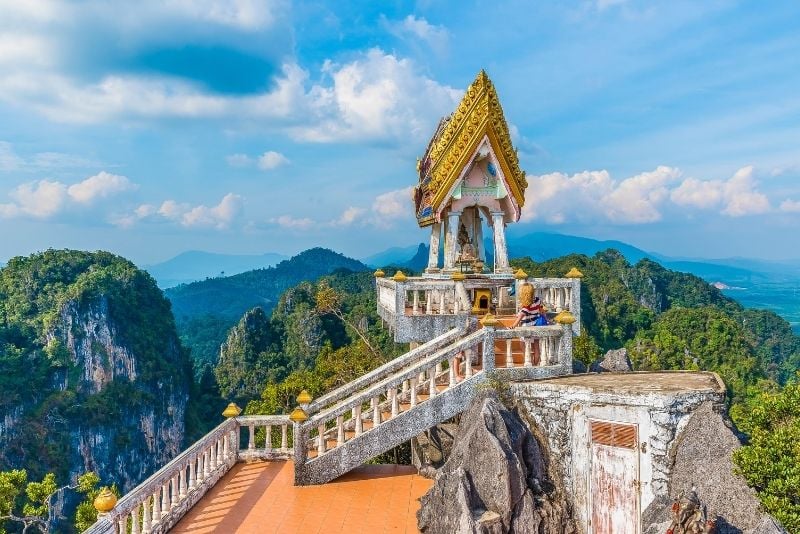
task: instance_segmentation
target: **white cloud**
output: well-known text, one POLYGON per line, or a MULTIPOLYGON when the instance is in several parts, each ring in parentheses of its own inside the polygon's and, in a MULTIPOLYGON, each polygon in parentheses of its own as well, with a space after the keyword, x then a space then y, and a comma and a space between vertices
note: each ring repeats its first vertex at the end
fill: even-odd
POLYGON ((67 190, 70 197, 75 201, 84 204, 90 203, 98 198, 103 198, 127 191, 135 190, 137 186, 129 181, 127 177, 113 174, 102 171, 99 174, 92 176, 81 182, 70 186, 67 190))
POLYGON ((281 153, 274 151, 266 151, 258 159, 258 167, 262 170, 272 170, 276 168, 289 163, 289 160, 281 153))
POLYGON ((569 176, 562 173, 554 173, 537 176, 528 176, 529 186, 522 215, 522 220, 542 220, 552 224, 577 221, 587 223, 605 222, 619 224, 653 223, 662 219, 664 209, 678 207, 717 212, 732 217, 767 213, 772 209, 766 195, 758 190, 753 167, 749 166, 739 170, 728 180, 701 180, 694 178, 684 178, 680 169, 661 165, 656 170, 639 174, 620 181, 614 180, 607 171, 586 171, 569 176))
POLYGON ((15 170, 24 164, 23 159, 18 156, 14 151, 10 143, 6 142, 0 142, 0 171, 11 171, 15 170))
POLYGON ((689 206, 702 209, 708 209, 719 205, 722 199, 722 182, 715 180, 708 180, 704 181, 693 178, 688 178, 682 182, 680 186, 673 190, 670 197, 673 202, 681 206, 689 206))
POLYGON ((313 220, 309 218, 296 218, 289 215, 282 215, 278 217, 270 219, 270 222, 284 228, 295 229, 307 229, 311 227, 315 224, 313 220))
POLYGON ((800 213, 800 201, 796 201, 789 199, 785 199, 780 205, 780 211, 790 213, 800 213))
POLYGON ((106 172, 102 172, 72 185, 67 185, 61 182, 48 180, 42 180, 20 184, 8 194, 13 203, 0 204, 0 216, 7 218, 22 216, 27 216, 43 219, 51 218, 69 209, 75 210, 90 205, 94 200, 113 196, 136 189, 137 185, 129 181, 126 176, 114 175, 106 172))
POLYGON ((730 180, 724 184, 724 191, 723 195, 725 203, 723 213, 734 217, 766 213, 771 209, 768 198, 762 193, 756 190, 757 183, 754 177, 754 170, 753 166, 748 166, 738 170, 730 180))
POLYGON ((37 218, 48 218, 60 212, 67 201, 67 188, 63 183, 46 180, 21 184, 8 194, 15 203, 3 205, 2 211, 7 218, 20 215, 27 215, 37 218))
POLYGON ((395 21, 387 22, 388 29, 393 34, 401 38, 411 41, 412 43, 423 42, 438 55, 444 55, 448 49, 449 34, 447 30, 444 26, 430 24, 425 18, 418 18, 413 15, 409 15, 401 21, 395 21))
POLYGON ((206 228, 225 229, 229 228, 240 218, 243 208, 243 199, 240 195, 228 193, 215 206, 193 205, 172 200, 165 200, 157 207, 152 204, 142 204, 131 213, 115 218, 112 222, 118 226, 127 228, 133 226, 136 222, 143 221, 157 222, 167 220, 188 228, 206 228))
POLYGON ((236 167, 247 167, 251 165, 253 161, 249 156, 245 154, 237 153, 238 154, 233 154, 226 157, 226 160, 229 166, 236 167))
POLYGON ((388 192, 377 196, 372 205, 373 212, 381 219, 394 219, 412 214, 414 209, 411 195, 413 188, 411 187, 401 189, 388 192))
POLYGON ((273 25, 276 19, 276 12, 280 7, 281 2, 258 0, 170 0, 165 2, 167 9, 172 9, 176 12, 202 21, 206 21, 247 30, 256 30, 268 28, 273 25))
POLYGON ((332 222, 332 225, 337 226, 349 226, 361 220, 365 214, 367 210, 363 208, 351 206, 344 210, 339 218, 332 222))
POLYGON ((230 227, 231 223, 240 215, 243 205, 243 200, 241 196, 228 192, 216 206, 208 207, 201 205, 192 208, 182 215, 181 224, 187 227, 211 227, 219 229, 224 229, 230 227))
POLYGON ((665 166, 658 166, 654 171, 642 173, 624 180, 620 183, 602 199, 603 208, 608 217, 612 222, 627 223, 645 223, 658 221, 662 218, 658 207, 669 197, 669 186, 680 178, 680 173, 678 169, 665 166))
POLYGON ((317 142, 335 142, 359 140, 382 140, 424 136, 428 135, 439 117, 451 111, 459 99, 461 92, 438 83, 416 72, 413 62, 407 59, 399 59, 378 49, 372 49, 362 57, 343 65, 326 62, 322 70, 332 78, 332 86, 315 85, 309 92, 308 96, 311 119, 305 124, 291 128, 290 133, 298 140, 317 142))

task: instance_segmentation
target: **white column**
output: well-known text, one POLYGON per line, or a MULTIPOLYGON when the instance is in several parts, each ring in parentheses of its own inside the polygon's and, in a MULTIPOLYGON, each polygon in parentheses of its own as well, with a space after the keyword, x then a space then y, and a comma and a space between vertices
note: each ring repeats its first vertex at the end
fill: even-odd
POLYGON ((431 227, 430 245, 428 265, 425 271, 433 273, 439 271, 439 250, 441 235, 441 223, 435 222, 431 227))
POLYGON ((505 231, 504 215, 502 212, 496 213, 492 212, 494 243, 494 269, 495 273, 508 273, 512 272, 509 266, 507 247, 505 237, 505 231))
POLYGON ((474 227, 473 234, 477 250, 477 254, 480 260, 485 262, 486 260, 485 249, 483 239, 482 219, 480 211, 476 206, 475 211, 475 216, 473 221, 474 227))
POLYGON ((452 211, 447 214, 447 221, 445 237, 445 244, 444 251, 445 255, 444 264, 444 270, 454 270, 457 256, 457 241, 461 211, 452 211))

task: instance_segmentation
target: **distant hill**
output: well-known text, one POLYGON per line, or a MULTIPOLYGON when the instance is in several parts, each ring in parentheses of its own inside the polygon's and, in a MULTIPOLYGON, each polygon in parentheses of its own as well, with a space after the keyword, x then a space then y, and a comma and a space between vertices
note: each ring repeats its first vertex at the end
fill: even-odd
POLYGON ((163 262, 144 267, 154 278, 162 289, 176 286, 180 284, 189 283, 212 277, 236 275, 251 270, 271 267, 286 259, 284 255, 273 253, 267 253, 259 255, 234 255, 213 253, 201 251, 187 251, 163 262))
POLYGON ((422 244, 419 245, 413 245, 402 247, 393 247, 361 259, 364 264, 374 268, 390 265, 402 265, 408 263, 411 258, 417 253, 420 246, 424 246, 426 251, 428 247, 422 244))
POLYGON ((229 329, 238 322, 244 313, 258 305, 268 313, 275 307, 282 293, 304 281, 311 281, 341 269, 357 272, 371 270, 361 262, 324 248, 315 248, 303 252, 270 268, 252 270, 232 276, 212 278, 167 289, 164 293, 171 302, 181 340, 191 351, 192 358, 198 368, 206 363, 214 363, 229 329))
POLYGON ((178 320, 210 314, 237 321, 247 310, 259 305, 270 311, 283 291, 303 281, 310 281, 339 269, 358 271, 369 270, 367 266, 358 261, 324 248, 314 248, 301 253, 272 267, 253 270, 231 276, 212 278, 167 289, 164 293, 172 303, 173 311, 178 320))
POLYGON ((544 261, 570 254, 580 254, 591 256, 604 250, 613 249, 619 252, 630 262, 634 263, 644 258, 661 259, 658 255, 649 253, 633 246, 616 240, 598 240, 589 238, 552 233, 540 232, 535 232, 517 236, 515 232, 510 232, 507 236, 507 242, 510 257, 529 257, 535 261, 544 261))

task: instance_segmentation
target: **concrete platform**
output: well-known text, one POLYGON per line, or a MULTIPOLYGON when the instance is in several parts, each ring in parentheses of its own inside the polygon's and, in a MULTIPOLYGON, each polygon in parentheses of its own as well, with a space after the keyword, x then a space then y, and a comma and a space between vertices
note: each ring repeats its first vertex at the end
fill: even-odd
POLYGON ((183 534, 228 533, 288 534, 297 532, 305 534, 370 533, 418 533, 415 514, 419 508, 419 499, 432 485, 432 481, 418 475, 412 466, 388 465, 365 465, 325 485, 300 487, 293 486, 294 468, 291 461, 238 463, 188 513, 170 532, 183 534))
POLYGON ((598 392, 605 392, 621 394, 641 394, 652 393, 675 394, 686 392, 702 392, 725 393, 725 388, 724 384, 716 373, 693 371, 660 371, 656 372, 596 373, 570 375, 536 381, 537 385, 545 387, 576 387, 598 392))

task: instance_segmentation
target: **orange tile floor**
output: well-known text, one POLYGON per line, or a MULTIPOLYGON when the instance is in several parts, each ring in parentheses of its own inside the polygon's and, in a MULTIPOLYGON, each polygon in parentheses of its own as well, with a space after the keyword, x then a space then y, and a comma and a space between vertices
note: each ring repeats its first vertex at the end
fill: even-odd
POLYGON ((432 485, 432 481, 418 475, 413 467, 393 465, 365 465, 329 483, 317 486, 293 487, 293 466, 291 462, 278 462, 237 463, 189 512, 170 532, 191 534, 226 533, 337 534, 417 533, 416 512, 419 508, 419 499, 432 485))

